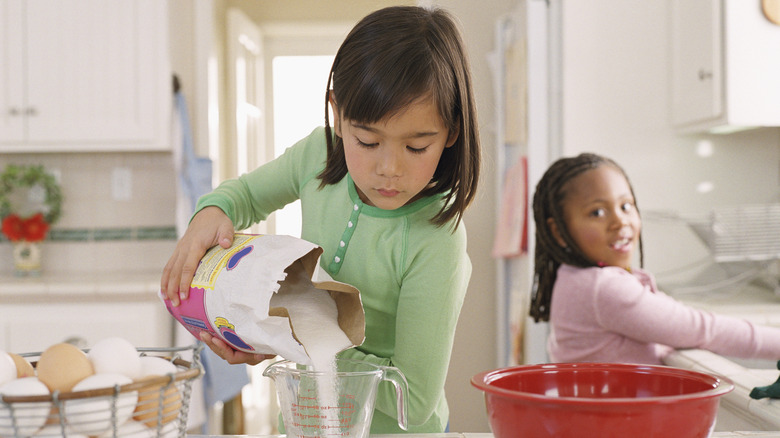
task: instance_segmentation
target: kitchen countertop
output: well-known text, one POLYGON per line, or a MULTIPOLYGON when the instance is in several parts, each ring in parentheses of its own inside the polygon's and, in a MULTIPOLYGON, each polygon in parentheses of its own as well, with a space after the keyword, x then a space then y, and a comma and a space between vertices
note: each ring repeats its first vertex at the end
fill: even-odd
POLYGON ((47 299, 62 300, 66 299, 70 301, 121 298, 125 299, 132 296, 150 299, 156 299, 159 288, 161 272, 124 272, 122 273, 45 273, 38 277, 15 277, 5 278, 0 284, 0 301, 11 301, 15 302, 38 301, 47 299))
MULTIPOLYGON (((401 434, 379 435, 370 435, 375 438, 402 438, 400 437, 409 438, 491 438, 494 436, 490 433, 444 433, 440 434, 432 433, 430 434, 401 434)), ((287 435, 233 435, 230 437, 237 437, 241 436, 245 437, 268 438, 283 438, 287 435)), ((228 437, 224 435, 221 436, 217 435, 194 435, 188 434, 188 437, 193 438, 207 438, 228 437)))
POLYGON ((780 431, 738 431, 734 432, 714 432, 711 436, 714 438, 728 438, 751 437, 773 437, 775 438, 780 437, 780 431))
MULTIPOLYGON (((371 435, 375 438, 431 438, 491 438, 494 436, 490 433, 448 433, 444 434, 421 434, 371 435)), ((741 432, 714 432, 712 438, 729 438, 752 437, 780 437, 780 431, 756 432, 749 431, 741 432)), ((240 435, 246 437, 281 438, 285 437, 285 435, 240 435)), ((225 437, 227 436, 209 435, 187 435, 191 438, 212 438, 225 437)))
MULTIPOLYGON (((493 438, 493 433, 450 433, 425 433, 405 434, 383 435, 370 435, 375 438, 457 438, 493 438)), ((215 438, 219 437, 224 438, 228 436, 233 437, 238 437, 275 438, 283 438, 288 435, 194 435, 188 434, 187 436, 191 438, 215 438)))
POLYGON ((174 320, 167 311, 158 296, 160 272, 123 272, 115 275, 90 273, 68 274, 45 272, 40 277, 3 277, 0 283, 0 349, 22 353, 42 351, 53 344, 74 339, 82 340, 89 345, 105 337, 116 336, 124 338, 139 347, 167 347, 173 344, 174 320))
MULTIPOLYGON (((771 385, 780 374, 776 367, 776 362, 768 360, 750 360, 727 358, 708 351, 694 350, 678 350, 664 360, 667 365, 720 375, 728 378, 734 382, 736 389, 722 398, 719 417, 715 430, 780 430, 780 400, 753 400, 748 396, 753 387, 771 385)), ((764 284, 752 282, 731 288, 705 292, 703 287, 696 293, 671 293, 674 298, 694 307, 715 313, 745 319, 757 324, 780 327, 780 295, 764 284)), ((773 435, 780 437, 780 432, 773 435)))
POLYGON ((756 324, 780 327, 780 297, 767 287, 751 284, 747 284, 730 289, 711 292, 685 293, 670 293, 672 297, 696 308, 720 314, 746 319, 756 324))
MULTIPOLYGON (((743 420, 762 429, 771 430, 780 430, 780 400, 768 399, 757 400, 750 398, 749 394, 754 387, 770 385, 776 381, 780 375, 780 371, 776 369, 764 369, 746 368, 729 359, 706 350, 693 350, 677 350, 665 358, 665 364, 676 367, 718 375, 725 377, 732 381, 735 387, 733 391, 723 396, 720 407, 721 410, 726 409, 744 416, 743 420)), ((780 436, 780 431, 768 436, 780 436)), ((722 426, 720 416, 718 425, 722 426)), ((745 426, 738 429, 745 430, 745 426)), ((761 435, 747 435, 751 436, 763 436, 761 435)))

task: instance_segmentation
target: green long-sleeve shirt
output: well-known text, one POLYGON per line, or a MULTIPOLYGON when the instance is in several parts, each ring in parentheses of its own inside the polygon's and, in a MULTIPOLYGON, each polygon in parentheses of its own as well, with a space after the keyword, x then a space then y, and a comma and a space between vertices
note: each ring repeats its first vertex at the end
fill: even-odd
MULTIPOLYGON (((315 178, 324 167, 326 154, 325 131, 319 127, 276 159, 237 179, 225 181, 198 201, 198 210, 208 206, 217 206, 227 213, 238 231, 265 219, 269 214, 298 199, 302 208, 302 238, 319 245, 324 251, 319 263, 335 280, 351 284, 360 290, 366 317, 366 339, 362 345, 342 352, 339 357, 362 360, 381 365, 395 366, 403 372, 409 384, 409 433, 442 432, 448 423, 449 412, 444 392, 444 385, 450 359, 456 325, 471 273, 471 264, 466 252, 466 232, 463 223, 453 233, 451 223, 438 228, 429 221, 441 208, 444 202, 441 196, 423 198, 395 210, 385 210, 364 204, 358 197, 353 181, 348 175, 339 182, 320 189, 320 180, 315 178)), ((384 382, 380 385, 371 430, 372 434, 400 433, 396 418, 396 396, 392 384, 384 382)))

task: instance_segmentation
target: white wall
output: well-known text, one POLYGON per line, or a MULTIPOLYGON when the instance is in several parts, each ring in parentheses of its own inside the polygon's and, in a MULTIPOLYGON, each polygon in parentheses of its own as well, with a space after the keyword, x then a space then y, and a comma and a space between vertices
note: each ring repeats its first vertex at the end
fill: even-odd
POLYGON ((493 0, 488 3, 469 0, 443 0, 436 3, 454 14, 461 22, 465 41, 470 57, 477 105, 483 154, 483 164, 478 197, 463 218, 468 230, 468 250, 473 266, 473 271, 468 291, 458 325, 448 378, 445 388, 450 407, 450 430, 458 432, 488 432, 489 428, 485 411, 483 393, 471 386, 470 379, 474 374, 497 367, 496 322, 496 268, 491 253, 495 227, 495 121, 498 116, 495 112, 492 76, 487 64, 487 54, 494 48, 494 31, 496 20, 499 16, 509 13, 517 2, 513 0, 493 0))
MULTIPOLYGON (((0 170, 9 164, 24 165, 42 165, 51 171, 59 174, 63 197, 62 215, 54 227, 84 234, 86 230, 125 229, 144 227, 165 227, 173 225, 175 214, 175 178, 170 154, 163 152, 117 152, 113 153, 0 154, 0 170), (130 198, 119 200, 112 195, 112 172, 118 166, 131 171, 130 198)), ((141 239, 99 240, 72 237, 71 240, 47 240, 42 243, 42 276, 47 277, 68 274, 142 273, 161 272, 175 245, 175 241, 168 239, 141 239)), ((11 278, 13 267, 10 243, 1 242, 0 247, 0 278, 11 278)))
POLYGON ((644 217, 645 267, 659 274, 707 255, 706 249, 683 222, 661 222, 652 219, 651 210, 664 210, 690 216, 706 215, 713 207, 752 203, 777 202, 780 155, 780 129, 763 129, 727 135, 677 136, 670 125, 668 13, 669 1, 592 0, 587 2, 563 0, 563 155, 592 151, 614 158, 628 172, 644 217), (707 159, 695 154, 699 141, 711 141, 715 152, 707 159), (705 180, 714 182, 714 191, 704 194, 696 192, 697 183, 705 180))

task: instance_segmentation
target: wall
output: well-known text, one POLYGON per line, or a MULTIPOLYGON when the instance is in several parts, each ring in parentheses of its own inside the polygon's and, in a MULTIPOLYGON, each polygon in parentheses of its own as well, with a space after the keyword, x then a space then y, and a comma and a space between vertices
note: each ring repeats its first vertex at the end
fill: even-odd
POLYGON ((583 151, 592 151, 610 156, 623 166, 629 175, 644 217, 645 266, 661 274, 707 256, 707 249, 692 233, 684 221, 659 219, 652 211, 664 211, 666 216, 679 214, 686 218, 704 216, 714 207, 778 201, 780 150, 780 129, 768 128, 726 135, 676 135, 670 126, 669 74, 670 70, 667 18, 669 14, 669 2, 626 2, 618 0, 596 0, 588 2, 563 1, 563 153, 568 156, 583 151), (713 153, 708 157, 698 156, 697 149, 702 142, 711 142, 713 153), (714 189, 708 193, 697 193, 696 186, 703 181, 713 181, 714 189))
POLYGON ((488 7, 485 3, 466 0, 444 0, 437 3, 453 13, 461 23, 465 41, 470 57, 480 128, 480 135, 483 151, 483 163, 479 193, 474 203, 463 217, 467 228, 469 253, 473 266, 473 270, 469 288, 458 325, 447 384, 445 388, 450 406, 450 422, 452 431, 463 432, 489 432, 483 394, 470 385, 470 378, 477 373, 498 367, 496 338, 496 266, 491 254, 495 225, 495 174, 495 120, 498 115, 494 112, 492 76, 486 57, 494 49, 494 31, 496 20, 499 16, 509 13, 517 2, 509 0, 492 0, 488 7))
POLYGON ((296 0, 281 2, 268 1, 262 2, 248 2, 241 0, 226 0, 228 7, 236 7, 246 13, 253 21, 260 23, 272 21, 281 22, 312 21, 348 21, 355 22, 374 10, 393 5, 412 5, 416 2, 412 0, 342 0, 326 2, 315 0, 296 0))
MULTIPOLYGON (((50 232, 58 235, 43 242, 42 273, 47 276, 62 274, 132 272, 161 272, 175 244, 174 215, 175 197, 173 164, 169 153, 90 153, 86 154, 0 154, 0 170, 9 164, 40 164, 59 175, 64 198, 61 217, 50 232), (115 199, 112 194, 112 171, 118 167, 130 169, 132 182, 129 199, 115 199)), ((11 275, 12 261, 10 243, 3 241, 0 245, 0 276, 11 275)))

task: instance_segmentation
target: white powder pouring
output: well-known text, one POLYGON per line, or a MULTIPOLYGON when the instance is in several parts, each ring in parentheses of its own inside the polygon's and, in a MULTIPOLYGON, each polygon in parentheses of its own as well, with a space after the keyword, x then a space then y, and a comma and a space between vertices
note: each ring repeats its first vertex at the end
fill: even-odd
MULTIPOLYGON (((338 324, 338 310, 335 302, 328 291, 315 288, 299 260, 287 269, 287 277, 270 301, 272 307, 286 307, 296 338, 304 347, 312 362, 313 370, 324 374, 317 376, 318 398, 318 406, 334 408, 338 406, 338 392, 336 386, 336 354, 341 351, 354 345, 338 324)), ((326 421, 336 429, 339 424, 338 409, 323 409, 326 416, 326 421)))

